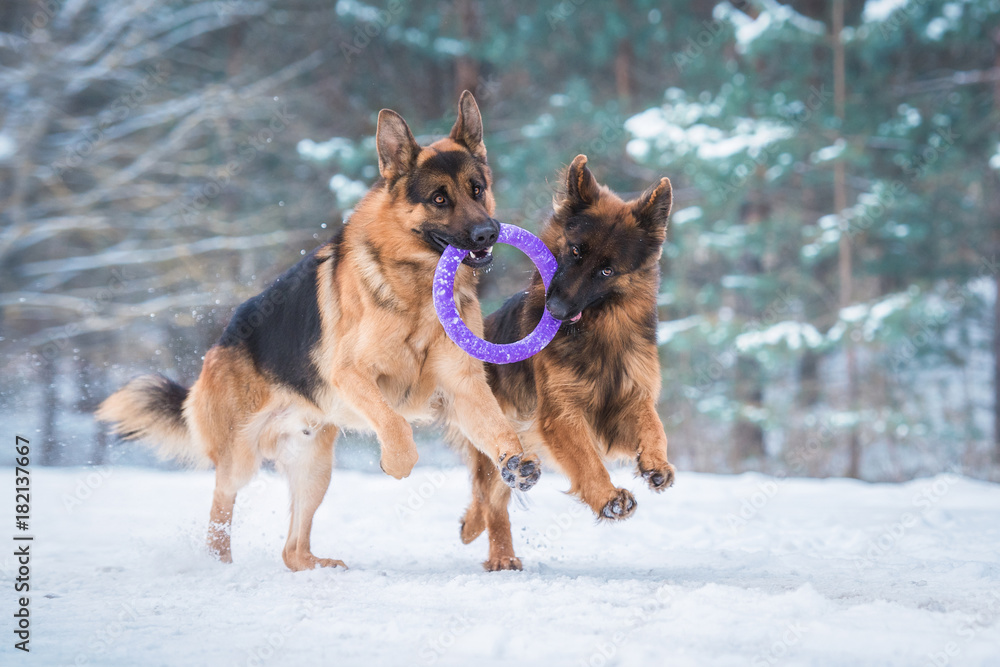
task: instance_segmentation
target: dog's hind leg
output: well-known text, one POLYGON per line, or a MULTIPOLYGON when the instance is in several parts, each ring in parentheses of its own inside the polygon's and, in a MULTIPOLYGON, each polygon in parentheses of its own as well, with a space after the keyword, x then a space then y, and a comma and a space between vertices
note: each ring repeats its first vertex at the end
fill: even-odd
POLYGON ((480 477, 479 453, 472 443, 462 436, 453 437, 452 442, 453 446, 460 450, 469 468, 472 485, 471 501, 461 521, 460 534, 463 544, 469 544, 481 535, 486 528, 486 521, 485 510, 486 500, 481 488, 480 477))
POLYGON ((259 460, 250 448, 236 445, 222 449, 216 460, 216 481, 210 515, 207 543, 210 552, 221 561, 225 563, 232 563, 231 544, 231 530, 234 507, 238 491, 249 482, 259 467, 259 460))
POLYGON ((488 571, 511 570, 522 570, 521 562, 514 554, 508 508, 511 491, 510 487, 501 479, 500 473, 488 456, 468 443, 469 464, 473 480, 473 500, 463 520, 461 535, 463 543, 469 543, 486 529, 489 540, 489 557, 482 565, 488 571))
POLYGON ((342 561, 314 556, 311 551, 310 537, 314 515, 325 495, 330 483, 333 463, 333 446, 339 430, 329 423, 284 445, 278 461, 288 477, 291 495, 291 512, 289 532, 282 554, 283 560, 291 570, 298 571, 322 567, 348 567, 342 561))

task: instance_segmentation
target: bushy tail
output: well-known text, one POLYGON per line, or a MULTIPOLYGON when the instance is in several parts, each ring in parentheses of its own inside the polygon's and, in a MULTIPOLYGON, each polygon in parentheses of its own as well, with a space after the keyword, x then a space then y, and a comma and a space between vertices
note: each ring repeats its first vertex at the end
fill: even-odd
POLYGON ((193 438, 183 413, 183 406, 190 390, 161 375, 145 375, 134 379, 102 402, 95 413, 97 420, 112 424, 112 431, 127 440, 142 440, 154 446, 158 455, 163 458, 171 458, 199 467, 207 467, 211 463, 193 438))

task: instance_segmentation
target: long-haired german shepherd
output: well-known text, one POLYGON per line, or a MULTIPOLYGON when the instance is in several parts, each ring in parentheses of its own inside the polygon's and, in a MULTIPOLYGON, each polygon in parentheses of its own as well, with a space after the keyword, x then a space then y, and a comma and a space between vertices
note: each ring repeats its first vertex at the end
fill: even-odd
MULTIPOLYGON (((659 265, 672 199, 671 181, 664 177, 634 201, 624 201, 594 179, 584 155, 577 156, 567 170, 565 189, 541 237, 559 261, 547 292, 537 271, 528 290, 513 297, 485 321, 486 338, 495 343, 510 343, 525 337, 538 323, 543 307, 563 323, 552 342, 536 355, 519 363, 487 366, 488 380, 502 408, 521 432, 523 445, 530 451, 546 451, 571 479, 572 489, 601 519, 616 520, 631 516, 637 504, 631 492, 613 485, 602 458, 631 458, 652 490, 659 492, 673 485, 675 469, 667 460, 667 438, 655 408, 662 383, 656 342, 659 265)), ((468 544, 487 529, 491 556, 483 565, 492 570, 498 562, 521 568, 513 551, 507 506, 511 489, 498 483, 491 461, 465 442, 473 481, 473 499, 462 520, 461 539, 468 544)))
POLYGON ((274 460, 291 482, 291 520, 282 559, 292 571, 344 564, 340 561, 313 556, 310 547, 311 522, 331 480, 333 442, 341 428, 374 431, 381 445, 381 468, 396 479, 408 476, 418 457, 410 422, 442 419, 482 450, 481 459, 503 467, 501 478, 525 491, 536 482, 541 470, 536 456, 525 456, 518 438, 489 389, 483 365, 460 349, 445 334, 432 306, 432 274, 447 244, 470 251, 456 277, 455 294, 461 315, 471 329, 481 335, 483 328, 474 270, 492 262, 491 249, 499 234, 480 112, 468 90, 460 98, 458 117, 448 137, 421 148, 403 119, 390 109, 379 112, 376 140, 381 178, 361 201, 343 230, 277 279, 270 287, 238 308, 218 343, 207 352, 198 381, 188 390, 161 376, 140 376, 104 401, 96 415, 126 438, 153 440, 167 456, 215 465, 216 479, 208 537, 209 548, 223 561, 231 562, 230 529, 236 493, 253 477, 263 459, 274 460))

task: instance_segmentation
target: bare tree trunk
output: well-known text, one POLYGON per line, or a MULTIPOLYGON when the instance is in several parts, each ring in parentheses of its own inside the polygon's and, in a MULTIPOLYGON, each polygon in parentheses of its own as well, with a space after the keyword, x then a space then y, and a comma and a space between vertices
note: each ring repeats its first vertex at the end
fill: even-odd
POLYGON ((106 460, 106 455, 108 447, 108 428, 103 424, 99 422, 95 422, 96 426, 95 441, 93 450, 90 459, 91 464, 97 466, 103 465, 106 460))
POLYGON ((631 101, 633 96, 631 74, 633 56, 632 51, 631 42, 627 39, 622 39, 619 43, 614 63, 615 73, 616 91, 622 110, 627 113, 631 107, 631 101))
POLYGON ((996 463, 1000 464, 1000 277, 996 278, 996 298, 994 306, 994 331, 993 342, 994 364, 994 435, 995 445, 994 458, 996 463))
POLYGON ((238 75, 243 66, 244 59, 242 46, 245 34, 246 28, 244 24, 237 24, 230 29, 228 40, 228 50, 226 66, 227 77, 232 78, 238 75))
POLYGON ((56 421, 58 410, 58 393, 56 384, 57 376, 57 359, 52 359, 41 366, 42 397, 41 415, 42 419, 41 431, 42 449, 41 464, 47 466, 56 465, 59 452, 56 433, 56 421))
MULTIPOLYGON (((738 470, 751 460, 763 461, 766 453, 763 427, 757 422, 738 415, 732 429, 733 449, 733 467, 738 470)), ((740 405, 756 410, 763 407, 763 370, 759 361, 754 356, 739 356, 736 362, 733 395, 740 405)), ((769 205, 754 195, 741 207, 740 218, 745 226, 759 226, 770 214, 769 205)), ((746 253, 741 257, 738 270, 742 275, 755 276, 763 273, 763 264, 757 255, 746 253)), ((738 294, 734 304, 736 313, 741 320, 748 321, 758 314, 750 297, 744 294, 738 294)))
POLYGON ((805 408, 811 408, 819 402, 820 395, 819 372, 819 366, 820 356, 812 350, 805 350, 799 364, 799 380, 800 388, 798 399, 799 406, 805 408))
MULTIPOLYGON (((850 238, 843 224, 843 214, 847 206, 846 177, 846 167, 843 157, 836 159, 834 166, 834 206, 836 215, 841 218, 841 234, 839 242, 839 266, 840 304, 842 308, 850 305, 852 301, 852 255, 850 238)), ((833 22, 832 38, 834 58, 834 92, 835 112, 842 125, 845 115, 845 58, 842 36, 844 17, 844 0, 833 0, 833 22)), ((848 337, 845 341, 846 371, 847 377, 846 409, 852 413, 857 410, 857 366, 854 345, 848 337)), ((849 460, 848 476, 858 478, 860 474, 860 463, 861 453, 857 427, 852 425, 848 432, 849 460)))
MULTIPOLYGON (((78 412, 89 415, 95 411, 101 400, 106 394, 107 375, 106 370, 101 361, 101 354, 93 353, 85 357, 81 355, 77 364, 78 395, 76 408, 78 412)), ((85 457, 84 461, 95 466, 103 463, 105 458, 105 451, 108 441, 106 428, 101 423, 96 423, 95 437, 89 456, 84 452, 79 453, 85 457)), ((100 343, 92 337, 83 337, 80 344, 86 349, 94 349, 99 347, 100 343)), ((81 442, 79 447, 83 448, 86 444, 81 442)))
MULTIPOLYGON (((620 108, 623 113, 630 113, 633 96, 632 82, 633 84, 632 73, 634 56, 631 41, 628 37, 624 37, 617 43, 615 57, 613 62, 615 86, 620 108)), ((631 4, 628 0, 618 0, 617 6, 619 13, 625 15, 632 9, 631 4)))
MULTIPOLYGON (((764 431, 758 423, 739 416, 733 426, 732 435, 734 448, 733 453, 733 467, 738 470, 751 461, 762 461, 765 455, 764 431)), ((738 357, 736 365, 736 373, 733 395, 741 405, 757 409, 761 409, 763 402, 762 371, 760 363, 756 359, 749 357, 738 357)))
MULTIPOLYGON (((810 409, 814 407, 820 400, 824 396, 819 381, 819 372, 821 360, 825 357, 822 353, 812 349, 806 349, 799 363, 799 392, 797 402, 800 407, 810 409)), ((811 298, 806 304, 806 319, 810 322, 816 322, 819 314, 828 315, 830 311, 828 299, 821 299, 822 303, 817 305, 811 298)), ((816 191, 812 188, 804 188, 802 194, 802 206, 807 210, 815 210, 819 207, 816 202, 816 191)), ((826 272, 821 264, 817 264, 813 270, 812 278, 818 285, 822 286, 826 284, 826 272)))
MULTIPOLYGON (((996 286, 996 297, 994 305, 994 323, 993 342, 994 364, 994 441, 995 445, 994 458, 996 463, 1000 465, 1000 275, 995 274, 994 278, 996 286)), ((993 200, 995 204, 995 210, 1000 211, 1000 177, 994 172, 993 179, 994 187, 993 200)), ((1000 79, 994 82, 994 117, 1000 117, 1000 79)), ((990 258, 991 262, 995 261, 997 254, 1000 254, 1000 230, 994 226, 993 233, 993 254, 990 258)), ((995 66, 1000 69, 1000 27, 993 32, 993 39, 996 49, 995 66)))
MULTIPOLYGON (((459 18, 462 37, 468 43, 475 43, 480 39, 479 11, 474 0, 456 0, 456 11, 459 18)), ((456 95, 465 90, 475 91, 479 82, 479 63, 472 57, 464 53, 456 59, 456 95)))

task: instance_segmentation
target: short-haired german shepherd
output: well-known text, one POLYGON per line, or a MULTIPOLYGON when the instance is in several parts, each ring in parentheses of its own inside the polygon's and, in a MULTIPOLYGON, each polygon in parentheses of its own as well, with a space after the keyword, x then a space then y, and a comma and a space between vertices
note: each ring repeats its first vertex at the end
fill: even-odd
POLYGON ((311 522, 331 480, 333 442, 341 428, 374 431, 381 445, 381 468, 396 479, 408 476, 418 457, 410 422, 442 419, 483 451, 481 459, 503 467, 502 476, 510 485, 526 490, 537 481, 541 470, 536 456, 525 456, 518 438, 489 389, 483 365, 460 349, 445 334, 432 305, 433 273, 446 245, 470 251, 457 275, 455 293, 461 315, 472 331, 483 334, 474 270, 492 262, 491 249, 499 234, 480 112, 468 90, 460 98, 458 117, 448 137, 421 148, 403 119, 391 110, 381 110, 375 137, 381 178, 361 201, 343 230, 277 279, 270 287, 238 308, 218 343, 207 352, 200 375, 190 391, 161 376, 140 376, 104 401, 96 415, 126 438, 153 440, 165 455, 216 466, 216 480, 208 536, 209 547, 222 561, 231 562, 230 529, 236 493, 253 477, 263 459, 274 460, 290 480, 291 522, 282 558, 291 570, 343 565, 342 561, 315 557, 310 550, 311 522))
MULTIPOLYGON (((652 490, 659 492, 673 485, 675 469, 667 460, 667 438, 655 408, 662 385, 657 343, 659 265, 672 199, 671 181, 664 177, 635 200, 626 202, 594 179, 583 154, 574 159, 566 173, 565 188, 541 237, 559 261, 547 293, 537 271, 528 290, 511 298, 485 321, 486 338, 495 343, 510 343, 525 337, 538 323, 543 307, 563 323, 552 342, 535 356, 515 364, 486 366, 490 384, 502 408, 520 430, 524 446, 530 451, 547 451, 572 482, 572 489, 601 519, 616 520, 631 516, 637 504, 629 490, 615 487, 601 458, 631 458, 652 490)), ((465 443, 473 479, 473 499, 462 520, 461 537, 466 544, 488 530, 491 558, 483 565, 490 570, 497 562, 521 567, 513 551, 507 506, 511 490, 498 483, 490 460, 465 443)))

